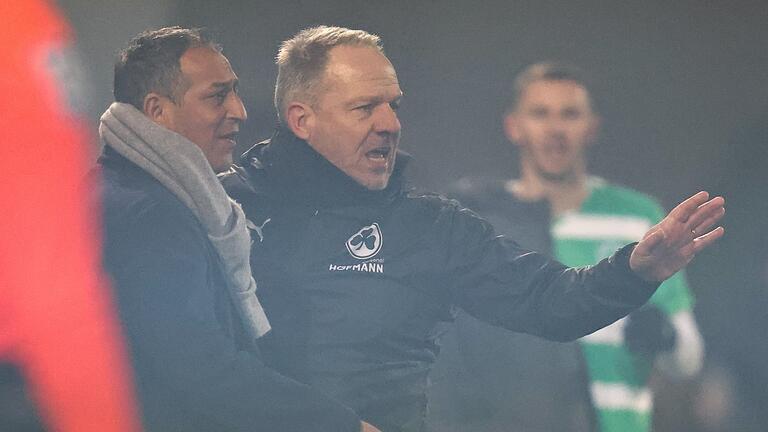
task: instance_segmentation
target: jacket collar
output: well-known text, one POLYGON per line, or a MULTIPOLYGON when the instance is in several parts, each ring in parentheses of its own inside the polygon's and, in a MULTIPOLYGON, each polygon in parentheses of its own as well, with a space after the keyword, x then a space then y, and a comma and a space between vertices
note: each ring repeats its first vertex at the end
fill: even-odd
POLYGON ((104 145, 100 154, 97 160, 97 164, 101 165, 101 166, 135 173, 149 176, 148 173, 116 151, 111 147, 107 145, 104 145))
POLYGON ((404 191, 405 187, 403 171, 410 156, 398 150, 397 161, 388 185, 383 191, 373 191, 365 188, 343 172, 318 153, 305 141, 300 139, 287 129, 279 127, 270 139, 254 146, 242 155, 241 163, 258 184, 257 188, 263 184, 265 193, 285 202, 317 208, 328 208, 353 205, 368 205, 388 202, 404 191))

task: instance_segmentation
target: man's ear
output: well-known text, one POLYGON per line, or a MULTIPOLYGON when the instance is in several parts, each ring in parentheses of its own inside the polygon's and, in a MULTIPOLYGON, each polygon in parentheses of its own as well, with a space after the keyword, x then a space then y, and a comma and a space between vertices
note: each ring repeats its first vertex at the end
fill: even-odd
POLYGON ((503 120, 503 127, 506 138, 515 145, 519 145, 521 132, 516 112, 512 111, 508 111, 503 120))
POLYGON ((315 120, 315 113, 311 106, 300 102, 293 102, 286 108, 285 115, 285 125, 299 138, 303 140, 307 140, 311 137, 311 132, 314 126, 315 120))
POLYGON ((169 127, 171 123, 170 112, 168 104, 172 103, 169 98, 166 97, 153 92, 150 92, 145 96, 143 106, 143 113, 151 120, 156 123, 166 127, 169 127))

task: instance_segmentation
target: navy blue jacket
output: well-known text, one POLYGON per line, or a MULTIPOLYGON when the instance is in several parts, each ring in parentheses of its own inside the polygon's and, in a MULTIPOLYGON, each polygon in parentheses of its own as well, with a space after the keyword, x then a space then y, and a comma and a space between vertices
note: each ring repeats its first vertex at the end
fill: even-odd
POLYGON ((167 189, 140 168, 108 148, 101 159, 102 197, 104 216, 104 265, 112 279, 122 323, 127 336, 146 431, 297 431, 359 432, 361 422, 352 411, 309 387, 285 377, 266 367, 259 358, 259 354, 244 343, 244 331, 228 294, 218 257, 203 228, 191 211, 167 189))
POLYGON ((373 192, 360 186, 291 133, 281 129, 269 144, 258 144, 243 156, 240 165, 223 178, 226 189, 241 202, 254 230, 252 266, 273 332, 263 349, 271 364, 285 373, 322 390, 355 409, 362 418, 385 431, 418 431, 424 428, 427 376, 437 354, 438 323, 451 319, 452 308, 458 307, 487 323, 556 340, 572 340, 611 323, 645 302, 658 285, 641 281, 628 268, 629 247, 592 268, 570 269, 496 234, 491 225, 453 200, 408 191, 402 176, 400 158, 386 190, 373 192))

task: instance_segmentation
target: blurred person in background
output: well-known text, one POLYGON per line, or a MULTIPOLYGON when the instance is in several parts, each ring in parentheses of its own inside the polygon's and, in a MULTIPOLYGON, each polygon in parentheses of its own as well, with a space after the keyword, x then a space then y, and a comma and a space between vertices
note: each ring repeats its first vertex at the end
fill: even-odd
POLYGON ((104 265, 113 280, 120 313, 128 338, 146 430, 154 431, 345 431, 376 430, 362 423, 353 411, 308 387, 272 371, 261 362, 255 342, 271 328, 256 296, 256 286, 249 267, 250 238, 241 208, 228 198, 215 174, 229 167, 241 123, 246 120, 246 111, 238 93, 238 79, 219 46, 197 29, 170 27, 138 34, 120 54, 115 66, 113 103, 101 118, 99 131, 104 148, 96 172, 102 179, 100 190, 104 213, 104 265))
POLYGON ((0 301, 0 432, 38 432, 44 430, 64 432, 136 432, 141 430, 134 401, 130 370, 118 322, 109 291, 98 265, 99 238, 92 231, 100 222, 90 211, 87 195, 81 185, 88 155, 88 141, 69 91, 78 83, 65 64, 72 61, 73 39, 68 24, 48 2, 33 0, 0 2, 0 14, 5 19, 0 31, 3 40, 0 73, 0 128, 3 132, 0 162, 0 301))
POLYGON ((723 214, 723 201, 702 192, 683 202, 658 225, 648 227, 644 238, 590 268, 568 268, 496 234, 490 224, 456 202, 410 190, 403 175, 406 159, 398 153, 401 127, 397 112, 403 94, 394 68, 382 50, 380 38, 364 31, 322 26, 304 29, 282 44, 277 56, 278 74, 274 102, 281 123, 272 138, 249 149, 223 179, 233 197, 241 202, 254 230, 252 264, 274 332, 262 339, 265 355, 276 368, 352 406, 362 418, 385 431, 423 431, 429 373, 438 350, 434 342, 439 321, 450 319, 451 308, 458 307, 491 324, 558 340, 573 340, 617 320, 645 302, 661 281, 687 264, 694 254, 722 235, 722 229, 709 230, 723 214))
MULTIPOLYGON (((458 316, 454 327, 444 339, 445 348, 433 375, 432 422, 435 430, 544 432, 557 430, 613 432, 646 432, 651 430, 653 406, 649 378, 654 365, 668 376, 690 377, 700 370, 703 358, 703 344, 692 312, 693 299, 681 271, 663 283, 646 306, 607 327, 572 343, 558 344, 497 329, 463 313, 458 316)), ((660 205, 647 195, 613 184, 587 172, 587 152, 596 140, 600 123, 584 73, 574 66, 556 63, 537 63, 525 69, 514 81, 514 95, 504 119, 505 136, 520 149, 520 179, 462 179, 453 192, 460 201, 488 219, 501 234, 509 235, 524 245, 573 266, 592 265, 624 243, 643 239, 644 233, 664 216, 660 205)))

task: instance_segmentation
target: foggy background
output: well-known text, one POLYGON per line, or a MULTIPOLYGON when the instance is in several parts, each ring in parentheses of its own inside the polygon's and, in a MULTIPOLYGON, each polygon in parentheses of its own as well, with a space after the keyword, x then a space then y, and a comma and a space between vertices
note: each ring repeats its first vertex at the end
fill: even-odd
POLYGON ((726 236, 719 245, 699 256, 689 269, 689 280, 698 300, 697 317, 707 344, 707 373, 695 382, 677 386, 659 382, 663 392, 657 401, 659 431, 768 431, 768 249, 765 244, 768 207, 765 172, 768 162, 768 1, 740 0, 721 2, 655 0, 640 2, 517 0, 467 1, 223 1, 113 1, 59 0, 59 5, 75 29, 89 95, 81 108, 96 134, 97 119, 111 102, 112 66, 116 52, 138 31, 167 25, 206 26, 218 38, 241 81, 241 93, 250 117, 239 140, 245 145, 268 137, 275 123, 272 94, 276 71, 273 60, 280 41, 311 25, 326 24, 366 29, 383 37, 385 51, 396 68, 405 97, 399 114, 403 126, 402 147, 416 157, 416 182, 432 190, 463 175, 515 176, 517 156, 502 134, 501 115, 513 75, 532 62, 561 59, 582 66, 594 80, 594 96, 603 119, 602 134, 590 157, 590 169, 593 173, 658 197, 667 208, 702 188, 727 197, 726 236))

